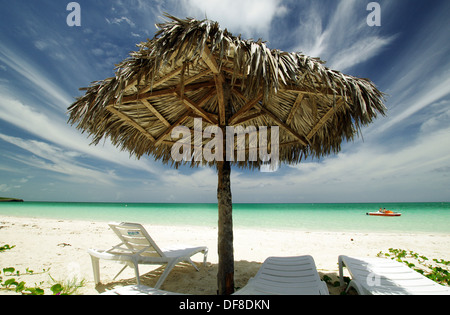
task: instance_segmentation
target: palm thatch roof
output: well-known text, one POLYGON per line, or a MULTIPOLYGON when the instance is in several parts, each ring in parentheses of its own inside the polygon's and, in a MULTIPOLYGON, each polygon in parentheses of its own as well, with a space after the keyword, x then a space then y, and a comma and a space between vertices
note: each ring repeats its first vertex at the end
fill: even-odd
MULTIPOLYGON (((116 67, 115 77, 96 82, 86 89, 86 94, 69 107, 70 116, 69 122, 91 135, 95 145, 104 137, 109 137, 114 145, 128 151, 139 158, 146 154, 164 162, 179 165, 171 157, 171 148, 178 139, 171 139, 171 131, 176 127, 182 125, 190 128, 193 133, 194 118, 202 118, 204 128, 211 125, 228 126, 279 126, 279 161, 287 163, 297 163, 307 156, 318 157, 339 152, 342 141, 351 140, 358 134, 361 126, 368 124, 379 114, 384 114, 383 95, 370 80, 353 77, 327 68, 321 60, 298 53, 290 53, 268 48, 263 41, 244 40, 219 27, 218 23, 209 20, 179 19, 168 15, 168 22, 156 25, 159 29, 154 38, 138 45, 139 49, 116 67)), ((243 167, 258 167, 264 162, 247 160, 233 163, 243 167)), ((195 165, 209 163, 191 161, 186 162, 195 165)), ((204 144, 210 140, 204 139, 204 144)))

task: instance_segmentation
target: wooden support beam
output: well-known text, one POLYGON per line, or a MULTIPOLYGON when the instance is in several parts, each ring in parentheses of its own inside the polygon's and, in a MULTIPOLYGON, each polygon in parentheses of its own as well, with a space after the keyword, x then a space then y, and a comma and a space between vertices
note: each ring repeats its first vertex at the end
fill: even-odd
POLYGON ((307 136, 307 140, 311 140, 318 131, 319 129, 323 127, 330 118, 343 106, 345 102, 341 100, 335 105, 337 106, 332 106, 332 107, 319 121, 311 130, 307 136))
POLYGON ((286 124, 289 125, 290 125, 295 115, 295 114, 300 106, 302 101, 303 101, 304 95, 305 94, 298 94, 297 98, 290 112, 286 121, 286 124))
POLYGON ((294 130, 283 122, 275 115, 267 109, 265 108, 259 107, 261 108, 261 112, 268 116, 273 120, 274 120, 277 125, 285 130, 297 139, 302 145, 307 146, 309 141, 307 139, 300 135, 294 130))
MULTIPOLYGON (((200 99, 196 105, 200 108, 203 108, 204 105, 214 97, 217 93, 216 89, 212 89, 201 99, 200 99)), ((214 121, 218 122, 218 115, 211 113, 207 113, 214 121)), ((197 116, 200 117, 201 119, 201 116, 197 116)))
POLYGON ((137 81, 137 79, 135 79, 130 82, 132 83, 128 83, 124 89, 124 91, 127 91, 131 89, 132 88, 136 87, 137 81))
POLYGON ((159 86, 167 81, 171 79, 182 72, 183 68, 184 67, 179 67, 181 68, 177 68, 165 75, 158 80, 152 84, 148 84, 148 86, 139 92, 141 93, 145 93, 159 86))
POLYGON ((208 113, 204 110, 197 104, 193 101, 184 95, 181 95, 178 91, 177 93, 183 103, 187 108, 192 110, 196 113, 201 117, 205 119, 212 124, 217 125, 218 123, 217 118, 215 118, 212 114, 208 113))
POLYGON ((218 74, 220 73, 218 64, 208 47, 205 44, 204 49, 202 54, 202 58, 204 61, 214 74, 218 74))
MULTIPOLYGON (((246 102, 246 104, 237 112, 233 115, 229 121, 230 125, 231 124, 235 123, 238 119, 246 113, 252 108, 256 106, 258 103, 258 102, 262 100, 263 94, 261 93, 259 93, 257 97, 254 99, 250 101, 247 101, 247 100, 244 96, 240 95, 246 102)), ((236 93, 236 90, 233 90, 233 93, 236 93)))
POLYGON ((306 95, 321 95, 330 97, 343 98, 343 96, 338 93, 335 92, 331 89, 327 88, 317 89, 317 91, 312 91, 305 88, 299 87, 283 87, 279 89, 279 91, 284 92, 302 93, 306 95))
MULTIPOLYGON (((155 91, 137 94, 136 95, 124 96, 121 103, 124 104, 132 102, 136 102, 144 99, 148 99, 157 98, 163 96, 176 96, 179 89, 178 87, 171 87, 169 88, 163 89, 155 91)), ((210 81, 199 83, 187 85, 184 86, 184 91, 190 91, 203 88, 211 87, 215 86, 215 81, 210 81)), ((114 105, 115 101, 108 103, 108 105, 114 105)))
MULTIPOLYGON (((149 84, 147 87, 140 91, 141 93, 145 93, 152 89, 157 87, 177 75, 182 71, 182 67, 175 69, 162 77, 158 80, 152 84, 149 84)), ((127 91, 136 86, 138 82, 137 83, 137 79, 133 79, 129 84, 128 83, 124 90, 127 91)))
POLYGON ((168 127, 172 126, 171 125, 154 107, 151 103, 144 99, 142 99, 141 102, 144 106, 148 108, 161 122, 168 127))
POLYGON ((314 119, 314 123, 315 125, 318 121, 318 110, 317 101, 315 97, 310 97, 309 99, 311 107, 313 119, 314 119))
POLYGON ((108 106, 107 109, 109 111, 118 117, 126 123, 130 125, 138 130, 151 141, 154 142, 156 141, 154 137, 134 120, 125 114, 119 111, 115 108, 111 106, 108 106))
POLYGON ((224 126, 226 125, 226 111, 225 106, 226 106, 223 86, 224 80, 222 75, 214 75, 214 77, 217 93, 218 105, 218 109, 219 125, 224 126))
POLYGON ((171 133, 174 128, 180 125, 185 122, 185 120, 193 113, 189 110, 183 114, 174 124, 170 125, 168 129, 161 134, 155 143, 155 147, 161 144, 167 136, 171 133))
MULTIPOLYGON (((176 88, 168 88, 170 89, 165 89, 157 91, 150 92, 133 95, 127 96, 122 97, 121 103, 124 104, 132 102, 137 102, 144 99, 149 99, 158 97, 163 96, 168 96, 172 95, 175 96, 176 94, 176 88)), ((115 105, 116 101, 116 99, 108 104, 108 106, 115 105)))
MULTIPOLYGON (((202 108, 213 96, 217 94, 217 91, 215 89, 211 89, 198 103, 197 106, 202 108)), ((216 115, 211 114, 209 115, 213 115, 215 117, 216 115)), ((217 121, 217 116, 216 119, 217 121)))
POLYGON ((209 75, 209 74, 213 72, 209 69, 206 70, 201 72, 196 75, 192 76, 192 77, 185 79, 185 85, 187 85, 198 80, 199 79, 203 78, 209 75))
POLYGON ((230 126, 235 126, 241 124, 242 124, 248 121, 262 116, 263 114, 260 112, 259 112, 246 116, 242 117, 236 120, 232 123, 231 122, 230 126))
POLYGON ((214 79, 218 97, 218 103, 219 107, 218 111, 219 123, 221 125, 226 125, 225 109, 226 103, 225 105, 225 100, 223 88, 223 85, 225 81, 224 75, 220 73, 220 70, 216 60, 207 46, 205 45, 202 55, 202 58, 214 75, 214 79))

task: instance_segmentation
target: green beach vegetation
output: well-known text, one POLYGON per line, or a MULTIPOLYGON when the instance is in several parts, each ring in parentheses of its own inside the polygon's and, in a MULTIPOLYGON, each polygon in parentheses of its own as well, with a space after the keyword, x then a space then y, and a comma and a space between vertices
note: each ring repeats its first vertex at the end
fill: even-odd
MULTIPOLYGON (((3 290, 15 292, 24 295, 43 295, 46 293, 42 286, 45 282, 35 283, 33 287, 28 285, 23 281, 16 280, 16 277, 20 277, 26 275, 30 276, 45 273, 49 275, 52 285, 50 288, 52 295, 75 295, 78 289, 84 286, 86 280, 71 279, 62 281, 58 281, 51 277, 49 273, 50 268, 44 269, 40 272, 36 272, 27 267, 25 272, 17 270, 15 267, 8 267, 4 268, 0 267, 0 291, 3 290)), ((8 250, 12 250, 16 245, 7 245, 0 246, 0 254, 8 250)))
POLYGON ((391 258, 392 260, 396 260, 403 263, 417 272, 438 283, 444 285, 450 285, 450 262, 442 259, 430 259, 422 255, 410 250, 399 249, 389 248, 387 253, 383 252, 379 252, 377 256, 382 257, 391 258))
MULTIPOLYGON (((380 251, 377 255, 377 257, 383 257, 392 259, 402 263, 419 273, 439 284, 446 286, 450 286, 450 262, 443 259, 430 259, 422 255, 410 250, 389 248, 387 252, 380 251)), ((340 281, 333 281, 332 275, 328 274, 322 276, 322 278, 327 284, 336 287, 340 287, 340 281)), ((342 290, 341 295, 353 295, 357 293, 353 289, 348 292, 342 290)), ((344 276, 344 281, 347 287, 351 280, 351 277, 344 276)))

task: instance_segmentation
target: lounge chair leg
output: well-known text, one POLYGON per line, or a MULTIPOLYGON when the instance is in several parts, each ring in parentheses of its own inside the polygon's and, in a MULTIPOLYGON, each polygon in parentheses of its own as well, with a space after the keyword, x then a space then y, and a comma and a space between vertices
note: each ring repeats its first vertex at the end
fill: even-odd
POLYGON ((203 264, 205 268, 206 266, 207 260, 208 250, 207 248, 204 252, 204 257, 203 264))
POLYGON ((158 280, 155 286, 155 289, 159 289, 162 285, 165 280, 171 271, 174 267, 179 261, 174 261, 169 263, 168 263, 165 268, 163 273, 158 280))
POLYGON ((125 265, 116 275, 113 279, 114 280, 127 268, 125 267, 129 267, 128 266, 126 263, 125 265))
POLYGON ((94 278, 95 285, 98 285, 96 284, 100 283, 100 279, 99 262, 99 258, 95 257, 91 255, 91 259, 93 268, 94 278))
POLYGON ((339 257, 338 260, 339 270, 339 274, 340 284, 341 286, 345 285, 345 283, 343 273, 343 269, 344 263, 341 257, 339 257))
POLYGON ((137 285, 140 285, 141 284, 140 281, 139 273, 138 264, 134 262, 133 265, 134 263, 135 274, 137 282, 137 285))
POLYGON ((347 286, 347 287, 345 290, 346 295, 352 286, 352 282, 351 284, 352 280, 347 286))
POLYGON ((364 291, 362 287, 360 287, 358 283, 352 280, 351 280, 345 292, 345 293, 349 293, 348 292, 350 289, 351 288, 355 289, 358 294, 358 295, 362 295, 365 293, 363 293, 364 291))
POLYGON ((187 262, 188 262, 195 268, 198 273, 199 269, 191 259, 188 259, 187 262))

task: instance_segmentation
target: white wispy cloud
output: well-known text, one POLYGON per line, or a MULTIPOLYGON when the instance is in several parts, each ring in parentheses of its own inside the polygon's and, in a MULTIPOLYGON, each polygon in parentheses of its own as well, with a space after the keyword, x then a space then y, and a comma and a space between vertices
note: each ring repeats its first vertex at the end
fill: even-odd
MULTIPOLYGON (((395 107, 390 113, 390 118, 377 128, 377 132, 383 132, 391 128, 402 126, 405 121, 410 125, 424 120, 422 116, 412 117, 422 110, 434 104, 438 101, 450 94, 450 77, 444 73, 442 77, 437 76, 432 79, 425 82, 425 86, 416 88, 416 90, 407 97, 403 99, 394 99, 393 104, 395 107)), ((421 80, 419 76, 415 80, 421 80)))
POLYGON ((346 0, 342 1, 338 1, 335 8, 324 7, 317 2, 304 2, 304 10, 299 13, 299 25, 296 31, 297 34, 296 39, 297 45, 293 46, 292 50, 299 51, 311 56, 320 58, 327 61, 327 66, 336 70, 345 71, 374 57, 395 40, 396 34, 385 36, 379 35, 377 29, 368 26, 366 20, 367 13, 366 7, 356 0, 346 0), (325 10, 330 16, 328 17, 323 11, 325 10))
MULTIPOLYGON (((445 7, 449 7, 448 2, 440 2, 443 7, 437 6, 435 18, 422 21, 420 30, 409 37, 407 42, 401 48, 401 54, 385 67, 390 69, 384 73, 381 82, 386 88, 385 92, 389 95, 387 103, 389 109, 387 118, 375 123, 375 128, 370 128, 374 133, 395 132, 396 128, 401 128, 406 126, 417 125, 421 126, 424 121, 435 121, 442 120, 445 115, 450 95, 450 61, 448 57, 450 53, 450 47, 448 43, 448 34, 450 30, 450 25, 441 23, 448 18, 445 7)), ((427 132, 427 128, 422 128, 418 131, 427 132)))
POLYGON ((376 56, 387 46, 392 42, 395 36, 386 37, 371 36, 355 41, 354 43, 347 46, 341 47, 328 62, 327 66, 337 70, 343 71, 347 70, 370 59, 375 56, 376 56))
POLYGON ((161 192, 162 195, 172 194, 177 196, 178 200, 190 200, 195 201, 195 198, 199 199, 200 198, 204 201, 214 202, 216 200, 217 184, 217 174, 214 169, 207 167, 201 167, 189 172, 189 174, 184 174, 178 170, 171 169, 163 171, 160 175, 158 185, 152 189, 161 192))
POLYGON ((127 17, 123 16, 119 18, 110 18, 112 19, 105 18, 108 24, 115 24, 119 25, 124 22, 125 23, 129 25, 131 27, 135 27, 136 25, 132 20, 127 17))
POLYGON ((284 166, 277 176, 266 176, 257 173, 247 174, 240 172, 234 172, 232 177, 233 197, 248 202, 267 202, 271 200, 282 202, 286 200, 293 202, 322 202, 326 201, 337 202, 392 201, 420 201, 435 200, 450 193, 450 188, 446 184, 450 177, 450 145, 441 145, 448 142, 450 128, 431 133, 426 136, 418 138, 413 144, 395 151, 389 150, 381 144, 372 143, 358 146, 354 151, 342 153, 334 157, 325 158, 321 161, 310 161, 295 165, 284 166))
POLYGON ((149 161, 132 159, 127 152, 122 152, 110 144, 109 141, 105 141, 104 145, 90 146, 88 139, 73 127, 66 123, 67 118, 56 114, 49 110, 35 106, 25 105, 20 101, 8 95, 8 92, 0 88, 0 95, 2 95, 0 102, 0 118, 37 137, 54 144, 62 148, 66 148, 64 152, 77 152, 85 156, 89 156, 125 167, 142 170, 153 174, 157 173, 156 163, 150 163, 149 161))
POLYGON ((11 187, 9 185, 5 184, 0 184, 0 192, 7 192, 11 190, 11 187))
POLYGON ((180 0, 180 7, 177 11, 186 15, 201 19, 206 18, 220 22, 222 28, 226 28, 237 35, 240 34, 247 36, 252 36, 254 35, 263 37, 267 36, 274 18, 281 17, 288 13, 288 8, 284 5, 282 0, 229 0, 225 1, 219 0, 180 0))
POLYGON ((84 182, 89 183, 96 182, 101 184, 112 185, 119 180, 112 171, 106 172, 95 169, 86 165, 82 165, 75 159, 81 155, 77 152, 64 150, 59 147, 40 141, 34 140, 27 140, 2 134, 0 134, 0 139, 28 151, 32 155, 24 155, 18 154, 10 158, 32 167, 70 176, 70 181, 84 182))
POLYGON ((0 61, 8 65, 11 69, 22 77, 23 81, 28 83, 40 90, 45 91, 42 95, 49 103, 50 105, 59 110, 61 110, 61 105, 70 104, 73 98, 57 85, 52 82, 48 79, 48 75, 27 60, 27 58, 22 56, 20 52, 11 50, 7 47, 1 44, 0 45, 0 61))

